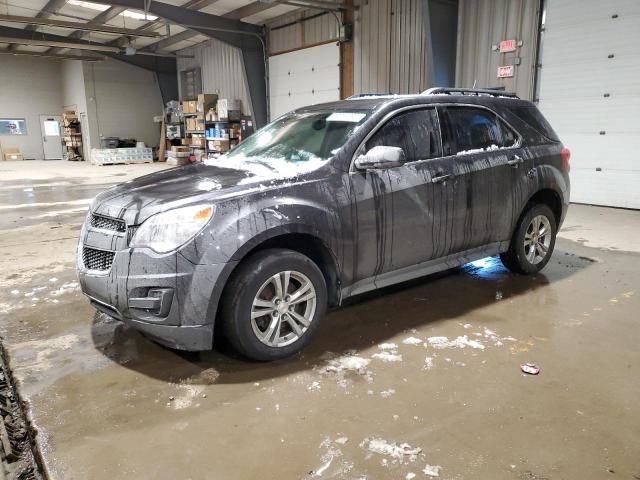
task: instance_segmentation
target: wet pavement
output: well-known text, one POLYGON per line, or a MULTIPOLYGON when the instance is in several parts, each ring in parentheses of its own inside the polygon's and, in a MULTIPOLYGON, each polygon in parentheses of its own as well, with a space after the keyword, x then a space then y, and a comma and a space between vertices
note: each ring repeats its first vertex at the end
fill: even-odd
POLYGON ((188 354, 167 350, 91 308, 78 290, 73 266, 76 238, 88 203, 79 203, 115 182, 149 171, 158 166, 88 167, 69 181, 64 175, 74 164, 49 165, 53 173, 33 181, 27 168, 5 174, 11 163, 0 163, 0 333, 33 425, 48 475, 62 479, 140 478, 291 479, 331 478, 336 479, 528 479, 640 478, 640 384, 639 367, 640 252, 615 250, 629 245, 628 232, 640 234, 640 213, 573 205, 551 262, 541 274, 528 277, 509 274, 495 258, 364 296, 329 314, 309 348, 294 358, 270 364, 250 363, 237 358, 222 341, 212 353, 188 354), (533 361, 542 369, 538 376, 524 375, 519 365, 533 361), (617 220, 608 226, 608 211, 617 220))

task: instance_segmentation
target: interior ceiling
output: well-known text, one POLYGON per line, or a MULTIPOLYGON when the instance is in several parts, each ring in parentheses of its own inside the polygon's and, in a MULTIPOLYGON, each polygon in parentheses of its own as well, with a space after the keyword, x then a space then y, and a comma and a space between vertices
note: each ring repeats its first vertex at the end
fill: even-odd
MULTIPOLYGON (((167 39, 167 23, 159 19, 155 22, 144 18, 144 12, 136 10, 111 10, 108 2, 98 2, 79 0, 0 0, 0 14, 28 17, 42 16, 54 20, 63 20, 84 23, 95 19, 102 20, 100 24, 129 29, 137 29, 153 22, 147 31, 156 31, 160 36, 155 38, 139 37, 131 37, 132 45, 139 50, 153 50, 153 43, 167 39), (61 6, 54 11, 49 9, 57 3, 61 6)), ((209 4, 201 8, 195 10, 220 16, 231 16, 235 19, 254 24, 261 25, 272 19, 300 8, 295 6, 272 3, 265 4, 257 0, 210 0, 199 3, 209 4), (252 10, 251 3, 256 7, 252 10), (248 13, 248 16, 240 16, 248 13)), ((186 29, 178 25, 169 24, 169 38, 182 33, 176 42, 164 42, 161 52, 175 52, 208 40, 207 35, 183 33, 186 29)), ((24 29, 29 29, 35 33, 40 32, 70 37, 70 41, 79 38, 74 29, 4 22, 0 21, 0 26, 24 29)), ((69 49, 35 46, 13 45, 0 43, 0 49, 29 52, 70 53, 81 53, 87 56, 87 51, 81 52, 69 49)), ((96 32, 83 32, 81 39, 98 43, 114 43, 119 35, 96 32)), ((170 4, 176 6, 182 6, 194 2, 187 0, 151 0, 154 2, 170 4)))

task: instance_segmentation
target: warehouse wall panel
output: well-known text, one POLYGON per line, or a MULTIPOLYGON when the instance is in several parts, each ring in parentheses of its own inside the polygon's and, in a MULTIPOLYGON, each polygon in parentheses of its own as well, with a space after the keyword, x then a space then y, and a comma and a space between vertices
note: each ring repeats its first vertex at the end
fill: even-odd
POLYGON ((269 33, 269 52, 272 54, 302 48, 331 40, 337 39, 339 34, 339 26, 338 19, 334 14, 326 12, 319 12, 316 10, 299 10, 274 19, 266 25, 271 29, 269 33), (289 24, 293 24, 282 28, 277 28, 289 24), (305 18, 308 20, 300 21, 305 18))
POLYGON ((371 0, 355 13, 354 52, 354 93, 419 93, 432 85, 432 67, 430 67, 430 39, 427 2, 420 0, 371 0))
POLYGON ((249 115, 253 112, 248 91, 242 54, 241 50, 215 39, 211 39, 205 43, 180 51, 181 55, 191 55, 195 58, 178 58, 178 75, 185 70, 200 67, 202 76, 203 93, 217 93, 221 98, 240 99, 244 113, 249 115))
POLYGON ((28 135, 0 136, 0 143, 2 148, 19 148, 25 158, 34 159, 43 159, 44 155, 42 144, 42 138, 39 115, 61 115, 63 105, 61 79, 61 67, 59 63, 44 59, 22 57, 4 56, 1 61, 0 76, 0 117, 7 118, 26 118, 28 135))
POLYGON ((102 62, 83 62, 84 79, 87 101, 91 148, 100 148, 100 137, 134 138, 139 141, 143 141, 149 146, 158 146, 160 133, 158 124, 153 122, 153 117, 162 114, 163 108, 159 86, 153 72, 115 60, 108 59, 102 62))
POLYGON ((475 84, 477 88, 503 86, 509 91, 515 91, 521 98, 532 99, 535 70, 539 0, 459 0, 458 34, 456 80, 456 87, 471 87, 475 84), (514 39, 523 42, 514 53, 501 53, 492 49, 502 40, 514 39), (501 79, 497 78, 498 66, 514 65, 515 77, 501 79))

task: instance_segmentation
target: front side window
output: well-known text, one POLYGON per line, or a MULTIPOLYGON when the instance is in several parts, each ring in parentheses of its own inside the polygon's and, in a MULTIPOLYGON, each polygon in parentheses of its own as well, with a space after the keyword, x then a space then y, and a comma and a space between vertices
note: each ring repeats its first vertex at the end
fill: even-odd
POLYGON ((440 135, 435 107, 427 109, 413 110, 395 116, 382 126, 366 143, 366 151, 377 146, 385 146, 398 147, 403 148, 407 162, 436 158, 441 156, 441 148, 440 135))
POLYGON ((515 146, 518 139, 517 134, 491 111, 480 108, 468 107, 444 107, 440 109, 441 119, 443 126, 443 146, 445 155, 452 155, 477 152, 485 150, 491 150, 515 146))
POLYGON ((313 112, 287 114, 261 129, 227 154, 226 158, 236 160, 249 160, 261 162, 267 164, 288 164, 292 165, 315 161, 325 161, 332 157, 344 144, 354 131, 367 117, 370 112, 366 111, 315 111, 313 112))

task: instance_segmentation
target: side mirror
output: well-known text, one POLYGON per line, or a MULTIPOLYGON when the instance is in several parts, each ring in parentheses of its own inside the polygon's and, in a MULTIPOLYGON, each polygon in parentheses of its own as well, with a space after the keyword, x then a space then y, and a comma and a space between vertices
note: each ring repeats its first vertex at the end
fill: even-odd
POLYGON ((405 154, 402 148, 387 146, 376 146, 369 150, 366 154, 358 156, 355 160, 355 167, 362 170, 375 169, 381 169, 397 167, 403 165, 405 162, 405 154))

